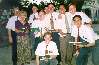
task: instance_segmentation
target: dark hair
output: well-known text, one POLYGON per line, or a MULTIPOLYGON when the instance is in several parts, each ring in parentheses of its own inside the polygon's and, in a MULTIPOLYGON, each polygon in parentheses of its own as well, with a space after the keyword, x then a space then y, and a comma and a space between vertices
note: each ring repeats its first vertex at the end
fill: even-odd
POLYGON ((54 6, 55 8, 55 4, 53 3, 48 3, 47 6, 47 8, 50 4, 54 6))
POLYGON ((67 6, 70 7, 72 5, 76 7, 76 4, 72 3, 71 3, 67 6))
POLYGON ((73 22, 75 18, 78 17, 79 17, 81 21, 82 19, 83 18, 79 15, 75 15, 73 18, 73 22))
POLYGON ((34 6, 38 8, 38 6, 35 2, 34 4, 33 2, 32 7, 34 6))

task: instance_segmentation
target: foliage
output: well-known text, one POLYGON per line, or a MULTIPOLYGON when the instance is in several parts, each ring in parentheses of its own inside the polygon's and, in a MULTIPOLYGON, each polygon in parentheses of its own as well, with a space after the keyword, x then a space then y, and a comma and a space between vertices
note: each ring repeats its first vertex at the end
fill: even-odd
POLYGON ((95 21, 91 22, 94 24, 99 24, 99 20, 95 21))

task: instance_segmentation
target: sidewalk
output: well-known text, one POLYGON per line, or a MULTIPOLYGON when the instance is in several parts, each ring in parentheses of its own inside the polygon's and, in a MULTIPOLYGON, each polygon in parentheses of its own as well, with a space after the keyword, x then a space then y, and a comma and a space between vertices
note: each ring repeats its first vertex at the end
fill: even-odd
MULTIPOLYGON (((4 47, 0 48, 0 65, 12 65, 11 56, 11 52, 12 54, 11 50, 11 46, 9 47, 4 47)), ((33 62, 32 60, 30 64, 26 64, 29 65, 36 65, 35 62, 35 60, 33 60, 33 62)), ((91 57, 90 55, 88 65, 93 65, 91 61, 91 57)), ((74 60, 75 60, 74 58, 73 63, 75 63, 74 60)))

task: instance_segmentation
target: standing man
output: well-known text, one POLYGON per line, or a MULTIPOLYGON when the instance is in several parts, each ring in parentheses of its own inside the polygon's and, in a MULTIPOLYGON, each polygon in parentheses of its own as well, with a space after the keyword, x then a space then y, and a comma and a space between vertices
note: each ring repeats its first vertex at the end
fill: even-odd
MULTIPOLYGON (((30 28, 32 28, 32 22, 33 24, 36 19, 37 21, 38 15, 38 9, 36 5, 33 5, 32 8, 32 14, 30 15, 28 23, 30 24, 30 28)), ((32 50, 32 59, 35 59, 34 49, 35 45, 34 47, 35 41, 35 36, 34 32, 31 31, 30 34, 30 38, 32 47, 31 52, 32 50)))
POLYGON ((93 34, 93 30, 89 27, 91 26, 83 25, 82 23, 82 19, 80 15, 76 15, 73 17, 74 25, 72 28, 73 28, 72 31, 71 35, 75 38, 75 42, 79 41, 78 40, 83 43, 79 44, 76 44, 76 47, 79 47, 79 49, 76 60, 76 65, 87 65, 89 54, 91 51, 91 47, 95 45, 95 40, 93 34))
POLYGON ((29 19, 28 23, 30 23, 31 24, 34 20, 38 18, 38 9, 36 5, 33 5, 32 8, 32 13, 29 17, 29 19))
MULTIPOLYGON (((57 45, 58 49, 60 49, 59 46, 60 48, 60 43, 59 38, 58 31, 56 27, 58 26, 54 24, 58 23, 57 22, 56 18, 57 19, 58 18, 58 14, 59 13, 55 12, 55 5, 53 3, 49 3, 48 5, 48 9, 49 13, 47 18, 46 18, 48 22, 50 25, 50 29, 48 30, 51 30, 52 34, 52 39, 57 45)), ((60 62, 60 56, 61 55, 57 56, 58 61, 60 62)))
POLYGON ((8 30, 8 38, 10 43, 12 43, 12 57, 13 65, 17 65, 17 43, 16 38, 15 25, 15 21, 19 20, 18 19, 19 13, 19 9, 18 8, 14 8, 14 16, 11 17, 11 19, 10 17, 8 22, 6 26, 6 27, 8 30))
POLYGON ((59 23, 57 24, 59 28, 57 28, 61 31, 59 31, 60 39, 60 45, 61 59, 61 63, 59 64, 63 65, 67 65, 65 64, 71 65, 72 57, 73 46, 69 44, 70 43, 68 42, 73 40, 69 32, 69 25, 67 19, 67 17, 65 11, 66 11, 65 8, 64 4, 61 4, 59 9, 59 13, 58 18, 56 23, 59 23), (70 51, 71 51, 71 52, 70 53, 70 51))
MULTIPOLYGON (((61 36, 59 38, 60 39, 60 53, 61 53, 61 62, 60 63, 61 65, 66 65, 69 64, 70 65, 70 62, 69 59, 71 59, 70 54, 69 55, 70 51, 73 51, 68 48, 71 48, 71 47, 69 47, 68 41, 69 42, 69 36, 68 35, 70 35, 67 33, 67 29, 68 29, 68 23, 67 23, 67 18, 66 18, 65 12, 66 10, 65 10, 65 7, 64 4, 61 4, 59 8, 59 15, 58 15, 57 22, 54 24, 57 25, 57 26, 54 27, 57 28, 59 30, 59 33, 58 34, 61 36)), ((72 53, 71 53, 72 54, 72 53)), ((72 55, 71 56, 72 56, 72 55)))

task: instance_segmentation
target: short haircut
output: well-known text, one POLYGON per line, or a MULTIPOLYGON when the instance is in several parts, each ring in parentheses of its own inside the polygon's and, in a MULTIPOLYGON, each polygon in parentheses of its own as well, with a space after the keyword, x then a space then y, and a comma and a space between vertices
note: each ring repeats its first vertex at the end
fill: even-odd
POLYGON ((51 32, 47 32, 45 33, 44 34, 44 38, 46 35, 50 35, 52 38, 52 36, 51 32))
POLYGON ((49 3, 48 2, 47 7, 50 5, 53 5, 55 8, 55 4, 53 3, 49 3))
POLYGON ((82 19, 83 18, 79 15, 75 15, 73 18, 73 22, 76 17, 80 18, 81 21, 82 19))
POLYGON ((75 8, 76 6, 76 4, 72 3, 71 3, 68 5, 69 8, 72 4, 75 8))

